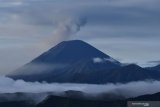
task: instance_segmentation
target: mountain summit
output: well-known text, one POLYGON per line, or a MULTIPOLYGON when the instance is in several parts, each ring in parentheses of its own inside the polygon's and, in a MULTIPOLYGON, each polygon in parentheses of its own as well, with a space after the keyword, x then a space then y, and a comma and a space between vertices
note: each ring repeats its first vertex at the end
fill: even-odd
POLYGON ((34 63, 63 63, 61 62, 66 63, 73 63, 78 61, 79 60, 83 60, 95 58, 109 58, 109 56, 98 50, 92 46, 80 40, 72 40, 70 41, 66 41, 59 43, 59 44, 52 48, 48 51, 41 55, 37 58, 32 61, 34 63))

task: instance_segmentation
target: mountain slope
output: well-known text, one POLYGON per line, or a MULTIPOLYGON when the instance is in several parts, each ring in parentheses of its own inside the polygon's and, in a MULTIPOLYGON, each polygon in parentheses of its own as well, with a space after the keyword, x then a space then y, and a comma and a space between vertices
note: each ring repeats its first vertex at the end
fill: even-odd
POLYGON ((48 64, 53 63, 73 63, 79 61, 77 60, 82 60, 96 58, 96 57, 103 58, 109 58, 109 56, 100 51, 88 44, 80 40, 74 40, 70 41, 66 41, 62 42, 56 46, 52 48, 48 51, 38 57, 31 62, 32 63, 50 63, 48 64))
POLYGON ((107 72, 113 69, 119 68, 121 66, 120 62, 119 62, 107 55, 88 44, 82 41, 78 40, 74 40, 72 41, 65 41, 52 48, 48 51, 33 60, 29 63, 25 65, 17 70, 12 74, 8 75, 8 76, 13 78, 16 79, 22 79, 28 81, 37 81, 58 82, 68 82, 87 83, 98 83, 99 79, 101 79, 102 78, 97 78, 97 73, 100 74, 99 71, 107 72), (90 80, 78 80, 82 78, 83 77, 80 76, 84 74, 87 75, 87 79, 90 79, 90 80), (90 78, 90 74, 94 74, 94 79, 91 79, 90 78), (78 79, 75 78, 80 78, 78 79))

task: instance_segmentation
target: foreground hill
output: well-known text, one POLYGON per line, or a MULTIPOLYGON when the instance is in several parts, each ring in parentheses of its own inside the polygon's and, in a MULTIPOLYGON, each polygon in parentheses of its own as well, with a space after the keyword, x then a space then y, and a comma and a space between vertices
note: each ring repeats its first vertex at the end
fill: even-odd
MULTIPOLYGON (((127 102, 130 101, 160 101, 160 93, 158 93, 150 95, 145 95, 134 98, 125 99, 121 100, 111 99, 113 100, 101 100, 83 99, 82 97, 77 97, 77 93, 78 93, 78 96, 81 96, 79 91, 75 93, 75 92, 71 94, 71 91, 70 94, 67 98, 67 96, 56 96, 52 95, 47 97, 46 99, 41 102, 37 104, 34 104, 32 103, 28 100, 16 100, 16 102, 14 98, 14 100, 7 100, 0 101, 0 107, 127 107, 127 102)), ((7 94, 9 98, 11 95, 11 97, 16 96, 13 94, 7 94)), ((17 96, 22 97, 23 95, 23 93, 22 93, 17 96)), ((107 96, 106 97, 107 99, 107 96)))

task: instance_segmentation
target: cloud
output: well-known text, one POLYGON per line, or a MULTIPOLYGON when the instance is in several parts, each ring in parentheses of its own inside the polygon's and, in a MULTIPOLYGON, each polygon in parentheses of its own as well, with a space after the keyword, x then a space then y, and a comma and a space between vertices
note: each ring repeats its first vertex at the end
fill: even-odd
POLYGON ((19 0, 6 1, 2 0, 0 1, 1 3, 0 4, 0 8, 14 7, 20 6, 23 5, 23 2, 19 0))
POLYGON ((155 65, 160 64, 160 61, 158 60, 156 61, 148 61, 148 63, 153 64, 155 65))
POLYGON ((93 58, 93 62, 96 63, 103 63, 104 61, 104 59, 102 58, 93 58))
POLYGON ((84 19, 77 18, 71 17, 72 18, 68 17, 70 18, 63 18, 60 20, 59 18, 58 21, 57 26, 53 32, 53 36, 46 41, 46 43, 48 43, 52 46, 53 46, 58 43, 65 40, 68 40, 69 37, 74 35, 78 32, 80 31, 81 27, 85 25, 86 24, 86 20, 84 19))
MULTIPOLYGON (((94 97, 93 98, 96 96, 101 98, 103 95, 107 94, 111 94, 119 96, 123 96, 125 98, 129 98, 147 94, 151 94, 159 92, 160 88, 160 81, 144 81, 132 82, 125 84, 119 84, 121 83, 113 84, 96 85, 92 84, 81 84, 63 83, 48 83, 30 82, 26 82, 22 80, 16 80, 16 81, 10 78, 1 76, 0 79, 0 94, 11 93, 34 93, 42 93, 38 95, 41 96, 39 100, 43 100, 48 94, 43 94, 45 93, 49 93, 55 95, 62 95, 63 92, 72 90, 75 91, 80 91, 84 93, 90 97, 94 97)), ((33 99, 35 98, 34 96, 33 99)), ((30 96, 29 94, 28 96, 30 96)))
POLYGON ((104 63, 105 61, 114 62, 112 63, 117 63, 117 61, 115 59, 111 58, 103 58, 95 57, 97 58, 93 58, 93 62, 96 63, 104 63))

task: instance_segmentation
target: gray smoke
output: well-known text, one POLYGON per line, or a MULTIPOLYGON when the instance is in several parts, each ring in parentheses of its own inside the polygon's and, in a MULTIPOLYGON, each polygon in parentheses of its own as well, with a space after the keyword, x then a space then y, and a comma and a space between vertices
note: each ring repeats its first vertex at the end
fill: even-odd
POLYGON ((74 35, 78 32, 80 31, 81 27, 85 26, 85 25, 87 22, 85 18, 81 18, 69 17, 65 17, 65 15, 62 19, 61 16, 58 20, 57 18, 56 26, 53 32, 53 36, 47 39, 47 43, 52 46, 55 45, 60 42, 68 39, 69 37, 70 39, 70 36, 74 35))

